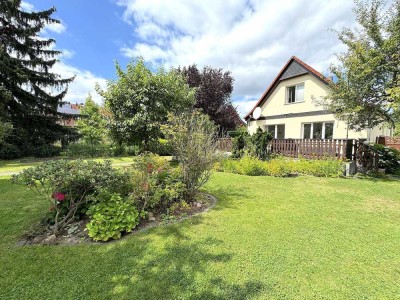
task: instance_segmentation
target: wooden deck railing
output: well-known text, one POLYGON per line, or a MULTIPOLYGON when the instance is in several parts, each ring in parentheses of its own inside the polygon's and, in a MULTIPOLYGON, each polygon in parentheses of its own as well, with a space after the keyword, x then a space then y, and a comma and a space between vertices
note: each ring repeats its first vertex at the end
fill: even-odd
POLYGON ((231 152, 232 150, 232 138, 228 137, 229 138, 218 138, 217 141, 217 149, 221 151, 231 152))
POLYGON ((280 154, 284 156, 297 158, 302 157, 309 159, 320 159, 330 157, 330 158, 354 160, 356 156, 357 150, 356 148, 358 144, 356 140, 340 139, 323 140, 321 139, 272 139, 270 146, 270 152, 274 154, 280 154))

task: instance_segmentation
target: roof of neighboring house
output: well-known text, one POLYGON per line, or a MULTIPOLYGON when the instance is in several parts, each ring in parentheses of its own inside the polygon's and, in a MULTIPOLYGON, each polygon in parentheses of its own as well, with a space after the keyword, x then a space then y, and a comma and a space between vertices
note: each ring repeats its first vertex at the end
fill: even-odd
POLYGON ((68 114, 72 115, 76 115, 80 114, 80 106, 76 104, 65 103, 61 105, 63 106, 59 106, 57 110, 60 113, 68 114))
POLYGON ((268 97, 274 90, 280 81, 295 77, 300 75, 309 74, 314 76, 320 80, 327 85, 331 83, 331 80, 295 56, 292 56, 289 60, 284 66, 269 86, 260 98, 252 109, 244 118, 247 120, 251 115, 255 109, 257 107, 264 104, 268 97))

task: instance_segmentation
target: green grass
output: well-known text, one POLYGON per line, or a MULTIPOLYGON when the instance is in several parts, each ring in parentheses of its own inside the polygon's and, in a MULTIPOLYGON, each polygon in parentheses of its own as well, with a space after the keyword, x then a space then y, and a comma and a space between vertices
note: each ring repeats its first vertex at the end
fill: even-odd
POLYGON ((11 185, 6 177, 0 178, 0 299, 7 299, 317 299, 395 299, 400 297, 400 182, 362 179, 332 179, 309 177, 283 178, 253 177, 217 172, 205 189, 219 198, 216 207, 206 213, 180 223, 151 229, 109 244, 92 244, 73 246, 37 246, 19 247, 15 245, 23 231, 40 218, 48 204, 23 187, 11 185))
MULTIPOLYGON (((37 165, 48 159, 32 158, 27 159, 9 160, 0 160, 0 177, 2 174, 9 175, 4 173, 13 172, 17 172, 21 171, 26 168, 32 167, 37 165)), ((99 161, 110 160, 114 166, 118 166, 122 165, 126 165, 133 161, 133 157, 113 157, 109 158, 88 158, 83 160, 91 160, 101 162, 99 161)))

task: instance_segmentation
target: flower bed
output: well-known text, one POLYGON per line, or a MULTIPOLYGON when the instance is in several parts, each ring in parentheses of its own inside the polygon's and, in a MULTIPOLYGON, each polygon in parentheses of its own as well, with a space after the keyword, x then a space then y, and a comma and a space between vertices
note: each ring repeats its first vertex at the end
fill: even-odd
POLYGON ((250 156, 246 156, 240 159, 232 159, 228 158, 223 160, 215 165, 215 169, 218 171, 253 176, 272 176, 283 177, 295 174, 310 175, 320 177, 338 177, 343 175, 344 167, 343 161, 333 159, 317 160, 295 159, 280 157, 275 158, 265 161, 250 156))

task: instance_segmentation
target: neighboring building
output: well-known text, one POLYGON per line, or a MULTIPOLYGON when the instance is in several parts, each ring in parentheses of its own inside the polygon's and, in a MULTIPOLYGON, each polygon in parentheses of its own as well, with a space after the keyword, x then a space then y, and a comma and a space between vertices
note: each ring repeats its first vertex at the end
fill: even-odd
POLYGON ((68 102, 65 102, 65 103, 60 106, 59 106, 57 111, 64 114, 71 115, 70 117, 65 117, 60 119, 59 123, 64 126, 67 126, 72 127, 76 126, 76 122, 78 118, 77 118, 80 113, 80 111, 83 106, 83 104, 72 104, 68 102))
POLYGON ((293 55, 261 97, 254 107, 245 117, 248 127, 249 133, 254 133, 258 127, 273 133, 274 137, 280 139, 288 138, 301 139, 368 139, 375 142, 376 137, 383 135, 387 136, 391 136, 393 130, 380 126, 359 132, 349 129, 345 122, 339 120, 331 113, 316 105, 313 99, 319 99, 328 93, 330 80, 314 69, 293 55), (255 120, 253 113, 258 108, 259 117, 255 120))

